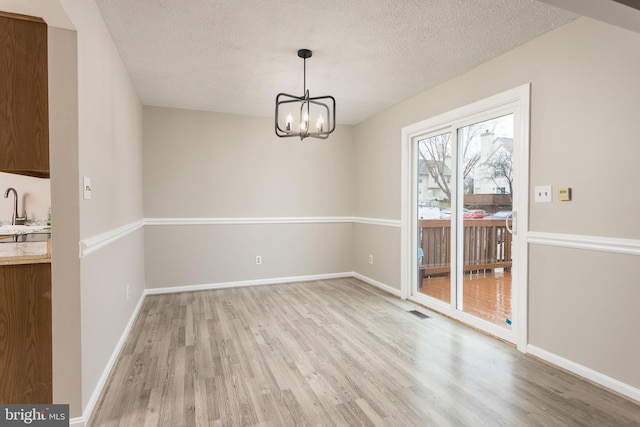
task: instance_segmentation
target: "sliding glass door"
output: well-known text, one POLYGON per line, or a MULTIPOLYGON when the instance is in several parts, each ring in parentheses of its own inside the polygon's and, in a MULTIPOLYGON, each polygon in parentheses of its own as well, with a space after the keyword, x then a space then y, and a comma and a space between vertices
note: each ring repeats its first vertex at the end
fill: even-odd
POLYGON ((513 342, 517 339, 513 331, 519 308, 516 302, 518 289, 522 295, 527 286, 518 288, 518 277, 526 277, 526 264, 520 265, 517 217, 519 210, 526 210, 527 197, 518 185, 521 180, 526 180, 528 160, 526 131, 517 102, 457 116, 448 122, 442 121, 436 125, 419 128, 407 140, 411 147, 412 217, 414 222, 410 228, 414 234, 411 245, 417 252, 416 262, 412 264, 413 270, 410 297, 432 308, 513 342), (525 274, 516 275, 515 270, 525 274))
POLYGON ((456 182, 452 178, 452 165, 451 132, 433 134, 417 141, 417 159, 416 170, 418 174, 417 178, 418 258, 418 276, 417 291, 443 302, 451 303, 451 289, 452 265, 451 261, 452 239, 451 231, 455 213, 451 208, 451 186, 456 182))
POLYGON ((462 220, 458 222, 460 279, 456 284, 456 308, 460 310, 501 327, 512 329, 512 235, 510 231, 512 227, 513 167, 513 114, 503 116, 457 128, 461 167, 459 168, 458 205, 463 207, 461 212, 462 220))

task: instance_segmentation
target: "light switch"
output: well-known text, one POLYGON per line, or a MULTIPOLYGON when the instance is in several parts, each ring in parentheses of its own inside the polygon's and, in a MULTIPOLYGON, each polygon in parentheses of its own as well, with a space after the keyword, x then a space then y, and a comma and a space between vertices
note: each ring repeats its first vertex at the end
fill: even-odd
POLYGON ((83 180, 83 200, 87 200, 91 199, 91 190, 92 192, 91 185, 91 178, 84 175, 83 180))
POLYGON ((537 186, 534 188, 535 194, 535 203, 548 203, 552 202, 552 186, 548 185, 549 186, 537 186))

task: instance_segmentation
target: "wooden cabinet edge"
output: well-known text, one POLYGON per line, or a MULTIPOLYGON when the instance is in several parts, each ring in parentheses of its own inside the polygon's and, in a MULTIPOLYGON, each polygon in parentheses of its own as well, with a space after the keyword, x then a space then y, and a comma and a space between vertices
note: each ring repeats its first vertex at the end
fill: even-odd
POLYGON ((4 11, 0 11, 0 16, 3 17, 28 21, 47 24, 46 23, 42 18, 33 16, 25 15, 9 12, 4 11))
POLYGON ((41 178, 50 178, 50 171, 40 170, 18 170, 4 169, 0 169, 0 172, 2 172, 20 175, 41 178))
POLYGON ((4 169, 0 169, 0 172, 15 174, 20 175, 33 177, 40 178, 50 178, 50 171, 46 170, 20 170, 4 169))

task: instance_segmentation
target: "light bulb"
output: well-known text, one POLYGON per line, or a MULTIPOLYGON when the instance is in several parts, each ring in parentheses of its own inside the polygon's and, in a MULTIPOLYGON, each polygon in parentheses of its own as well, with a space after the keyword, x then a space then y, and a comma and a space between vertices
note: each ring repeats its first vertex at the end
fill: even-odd
POLYGON ((286 120, 286 131, 291 131, 292 116, 291 113, 289 113, 286 120))
POLYGON ((320 132, 323 132, 323 123, 324 121, 322 116, 319 116, 316 126, 317 126, 317 130, 320 132))

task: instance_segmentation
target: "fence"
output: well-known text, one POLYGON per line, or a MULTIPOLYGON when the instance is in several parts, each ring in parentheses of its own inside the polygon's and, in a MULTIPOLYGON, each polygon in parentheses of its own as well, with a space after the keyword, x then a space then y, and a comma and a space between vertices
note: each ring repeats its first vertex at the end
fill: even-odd
MULTIPOLYGON (((503 268, 508 272, 512 266, 511 251, 512 236, 506 229, 505 221, 501 219, 465 219, 464 223, 463 244, 463 268, 465 272, 479 270, 491 270, 497 268, 503 268)), ((419 220, 418 228, 419 236, 419 244, 423 251, 423 256, 420 268, 424 271, 424 276, 436 275, 450 273, 451 249, 451 220, 419 220)))

